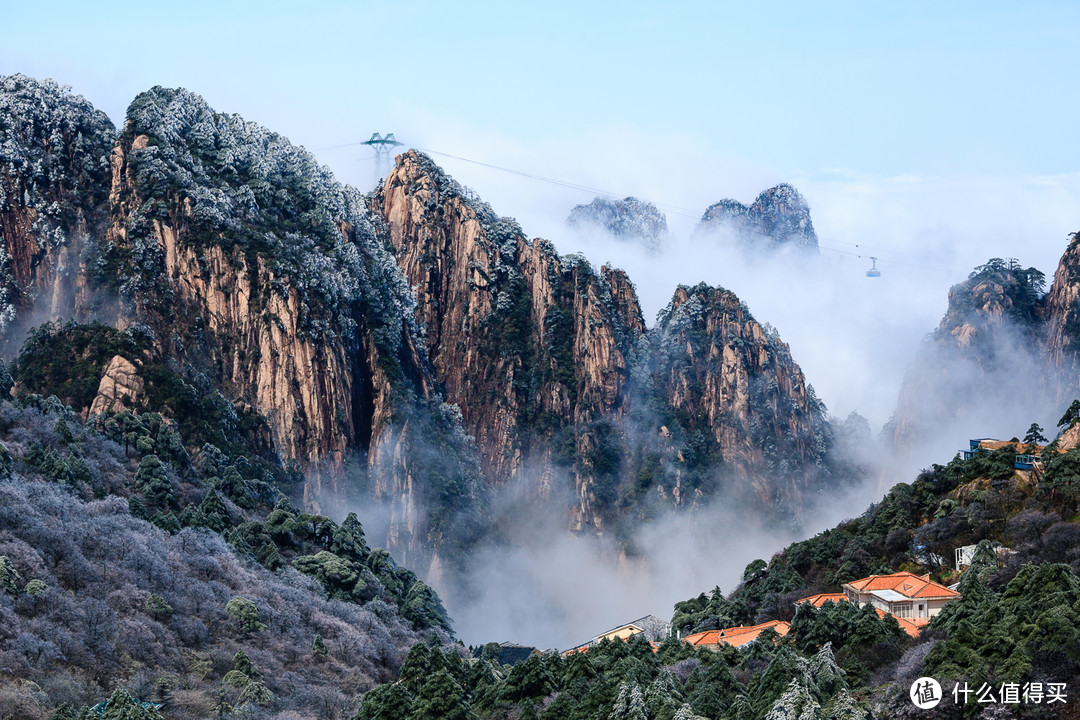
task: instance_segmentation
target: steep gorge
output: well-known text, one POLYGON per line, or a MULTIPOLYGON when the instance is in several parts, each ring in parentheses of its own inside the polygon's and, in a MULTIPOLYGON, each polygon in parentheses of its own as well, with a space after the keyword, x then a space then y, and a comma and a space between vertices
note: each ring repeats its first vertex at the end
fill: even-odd
POLYGON ((717 490, 773 510, 790 500, 795 505, 808 485, 829 476, 823 465, 828 436, 823 407, 807 393, 802 374, 779 339, 762 328, 731 292, 706 287, 680 288, 655 331, 646 330, 634 288, 624 273, 605 266, 597 273, 580 255, 559 256, 548 241, 527 239, 514 222, 495 216, 487 206, 469 198, 422 153, 404 152, 374 200, 374 209, 386 219, 398 262, 417 294, 417 317, 426 334, 433 365, 450 401, 461 406, 466 427, 477 439, 490 483, 524 481, 528 494, 542 501, 552 497, 552 478, 569 476, 570 528, 603 530, 607 521, 658 513, 661 507, 685 507, 717 490))
MULTIPOLYGON (((115 356, 87 346, 76 361, 94 376, 78 386, 104 387, 97 408, 197 412, 199 397, 216 398, 215 422, 228 424, 230 437, 253 435, 273 463, 303 471, 302 500, 309 509, 338 513, 356 501, 373 498, 388 507, 387 546, 416 568, 441 567, 440 546, 457 562, 491 529, 487 493, 507 489, 531 506, 558 512, 572 531, 599 533, 721 495, 746 502, 757 512, 791 514, 807 490, 829 480, 829 424, 784 344, 727 291, 702 286, 679 288, 657 327, 647 330, 632 282, 622 271, 557 252, 551 242, 527 238, 517 225, 466 193, 425 155, 404 152, 383 185, 369 196, 337 183, 308 153, 255 123, 213 111, 199 96, 157 87, 133 100, 121 133, 84 154, 94 173, 70 171, 86 187, 79 204, 64 194, 57 201, 81 240, 45 253, 45 227, 20 220, 28 211, 11 196, 1 209, 8 287, 35 310, 60 292, 69 307, 50 306, 56 319, 101 320, 139 340, 115 356)), ((54 160, 55 149, 17 127, 5 129, 7 143, 54 160)), ((24 78, 7 84, 9 104, 61 91, 24 78)), ((5 189, 28 183, 25 166, 5 165, 5 189)), ((86 415, 96 399, 84 389, 73 395, 86 415)), ((96 113, 78 97, 71 113, 96 113)), ((113 132, 102 125, 99 141, 113 132)))
MULTIPOLYGON (((560 257, 547 241, 528 241, 514 222, 496 217, 487 205, 466 199, 458 186, 425 157, 412 150, 402 156, 374 202, 386 220, 400 266, 417 295, 417 320, 426 330, 427 349, 449 401, 460 405, 467 430, 476 437, 488 480, 495 485, 515 482, 526 470, 531 476, 529 494, 541 501, 551 497, 553 442, 567 444, 582 459, 594 448, 589 433, 580 431, 591 423, 616 421, 625 415, 631 353, 645 330, 634 289, 623 272, 603 266, 598 274, 581 256, 560 257)), ((574 526, 603 523, 593 512, 589 466, 585 460, 572 469, 576 502, 574 526)))

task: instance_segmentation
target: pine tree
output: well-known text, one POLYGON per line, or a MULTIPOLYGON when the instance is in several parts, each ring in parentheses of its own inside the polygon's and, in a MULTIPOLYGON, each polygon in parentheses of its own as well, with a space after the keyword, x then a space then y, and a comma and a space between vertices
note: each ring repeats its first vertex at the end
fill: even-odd
POLYGON ((263 706, 268 705, 273 701, 275 697, 273 693, 267 688, 265 684, 258 680, 253 680, 244 686, 241 690, 237 700, 237 707, 244 707, 251 704, 263 706))
POLYGON ((50 716, 49 720, 78 720, 78 715, 74 709, 70 705, 63 703, 55 709, 53 713, 50 716))
POLYGON ((535 705, 532 700, 525 700, 522 705, 522 709, 518 717, 518 720, 540 720, 536 710, 535 705))
POLYGON ((166 472, 165 466, 156 455, 151 454, 144 457, 141 461, 135 475, 135 490, 143 494, 149 504, 154 507, 163 508, 170 504, 173 500, 173 489, 166 472))
POLYGON ((163 619, 167 620, 173 614, 174 610, 172 606, 160 596, 152 593, 147 599, 144 606, 145 609, 154 619, 159 621, 163 619))
POLYGON ((229 513, 224 503, 216 491, 210 490, 199 505, 198 509, 202 526, 220 533, 224 532, 229 526, 229 513))
POLYGON ((232 669, 222 679, 223 685, 228 685, 240 691, 236 701, 236 707, 242 707, 253 704, 258 705, 266 705, 273 701, 274 695, 264 684, 260 673, 244 650, 240 648, 233 658, 232 669))
POLYGON ((101 716, 101 720, 162 720, 161 714, 151 705, 144 705, 134 699, 123 689, 116 689, 107 701, 105 709, 101 716))
POLYGON ((689 704, 683 704, 675 714, 672 720, 708 720, 706 717, 695 714, 693 710, 689 704))
POLYGON ((22 583, 21 577, 7 556, 0 556, 0 591, 6 592, 14 596, 18 596, 22 583))
POLYGON ((644 694, 645 707, 650 720, 670 720, 682 703, 682 695, 671 672, 663 668, 646 690, 644 694))
POLYGON ((844 672, 837 664, 832 649, 831 643, 826 643, 816 655, 810 660, 810 673, 817 691, 816 695, 819 702, 823 703, 834 696, 838 691, 848 689, 843 676, 844 672))
POLYGON ((312 654, 314 658, 321 660, 327 656, 328 652, 321 635, 317 633, 315 636, 312 647, 312 654))
POLYGON ((417 693, 428 677, 434 672, 431 649, 424 642, 418 642, 413 645, 401 667, 400 676, 400 682, 413 693, 417 693))
POLYGON ((1074 399, 1069 407, 1058 422, 1058 427, 1071 427, 1080 417, 1080 399, 1074 399))
POLYGON ((254 502, 250 495, 247 483, 235 466, 230 465, 225 468, 224 473, 217 485, 217 489, 219 489, 228 497, 239 506, 243 508, 250 508, 254 507, 254 502))
POLYGON ((620 685, 618 695, 607 720, 647 720, 647 716, 644 699, 639 686, 632 682, 624 682, 620 685))
POLYGON ((246 634, 265 630, 267 626, 261 622, 258 607, 251 601, 243 597, 237 596, 228 602, 225 609, 228 617, 234 622, 237 629, 241 634, 246 634))
MULTIPOLYGON (((1046 444, 1048 440, 1043 434, 1043 428, 1037 423, 1032 423, 1026 433, 1023 441, 1025 445, 1046 444)), ((1034 448, 1029 448, 1029 452, 1034 448)))
POLYGON ((413 623, 416 628, 442 628, 446 630, 451 630, 450 621, 446 610, 436 592, 422 581, 416 580, 409 588, 400 607, 403 615, 413 623))
POLYGON ((370 551, 365 539, 363 528, 355 513, 350 512, 340 526, 334 530, 330 550, 334 554, 362 562, 366 559, 370 551))
POLYGON ((353 720, 385 720, 410 719, 413 713, 414 703, 413 697, 401 683, 391 683, 378 686, 363 695, 360 707, 353 720))
POLYGON ((841 690, 826 708, 823 714, 825 720, 870 720, 870 713, 856 702, 846 690, 841 690))
POLYGON ((257 670, 251 662, 249 657, 242 648, 234 654, 232 662, 232 668, 223 678, 222 682, 227 685, 240 689, 244 688, 247 684, 253 680, 258 680, 260 676, 257 670))
POLYGON ((554 676, 548 667, 544 657, 540 655, 534 655, 512 667, 503 687, 503 697, 511 703, 516 703, 526 698, 532 698, 543 697, 555 690, 556 684, 554 676))
POLYGON ((803 720, 807 718, 814 720, 820 708, 819 704, 815 701, 805 684, 798 679, 793 679, 784 693, 776 701, 766 715, 764 720, 803 720))
POLYGON ((414 712, 410 720, 469 720, 470 714, 468 706, 464 700, 464 691, 448 672, 443 670, 433 674, 425 681, 417 694, 414 712))
POLYGON ((991 541, 984 539, 977 544, 970 563, 961 578, 958 588, 962 595, 972 592, 979 592, 974 586, 976 582, 981 585, 985 585, 991 576, 997 569, 997 557, 991 541))
POLYGON ((62 444, 68 445, 74 442, 74 437, 69 427, 63 418, 58 418, 53 428, 62 444))
POLYGON ((753 720, 755 716, 752 704, 747 696, 740 694, 735 699, 730 709, 730 716, 735 720, 753 720))
POLYGON ((131 495, 128 499, 128 503, 129 513, 135 518, 143 520, 148 520, 149 518, 144 502, 136 495, 131 495))
POLYGON ((791 690, 791 682, 796 682, 805 689, 811 682, 809 675, 809 662, 798 654, 789 646, 785 645, 780 648, 773 660, 752 686, 755 708, 759 716, 769 711, 781 697, 791 690))
POLYGON ((50 588, 44 581, 35 578, 29 581, 24 588, 24 592, 31 597, 37 598, 48 593, 50 588))

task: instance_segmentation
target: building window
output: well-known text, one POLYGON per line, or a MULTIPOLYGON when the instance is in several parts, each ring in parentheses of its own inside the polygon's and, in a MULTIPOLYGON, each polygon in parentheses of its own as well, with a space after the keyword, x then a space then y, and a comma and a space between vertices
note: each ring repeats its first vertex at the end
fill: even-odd
POLYGON ((898 617, 907 619, 911 617, 911 611, 912 607, 910 601, 905 603, 899 603, 894 606, 894 614, 898 617))

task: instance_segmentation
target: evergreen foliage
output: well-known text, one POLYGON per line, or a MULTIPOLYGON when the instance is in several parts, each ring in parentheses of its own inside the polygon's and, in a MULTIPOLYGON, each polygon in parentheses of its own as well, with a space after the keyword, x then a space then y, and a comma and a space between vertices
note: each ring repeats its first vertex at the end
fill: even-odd
POLYGON ((235 597, 228 602, 225 608, 226 614, 240 633, 252 633, 267 629, 266 623, 261 622, 258 608, 252 601, 242 597, 235 597))

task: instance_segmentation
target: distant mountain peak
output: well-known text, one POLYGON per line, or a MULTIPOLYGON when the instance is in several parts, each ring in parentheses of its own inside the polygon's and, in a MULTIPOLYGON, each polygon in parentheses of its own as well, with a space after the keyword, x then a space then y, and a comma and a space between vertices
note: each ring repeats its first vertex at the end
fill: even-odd
POLYGON ((747 206, 734 199, 724 199, 710 206, 703 215, 698 227, 699 231, 704 230, 729 229, 735 231, 745 239, 753 241, 768 240, 774 245, 792 244, 798 247, 817 249, 818 239, 811 220, 809 206, 799 191, 790 184, 782 183, 761 192, 751 205, 747 206))
POLYGON ((652 203, 630 196, 621 200, 599 196, 590 203, 578 205, 573 208, 567 219, 567 223, 572 226, 598 226, 608 231, 617 238, 630 240, 635 239, 642 240, 650 250, 657 250, 668 234, 666 216, 652 203))

